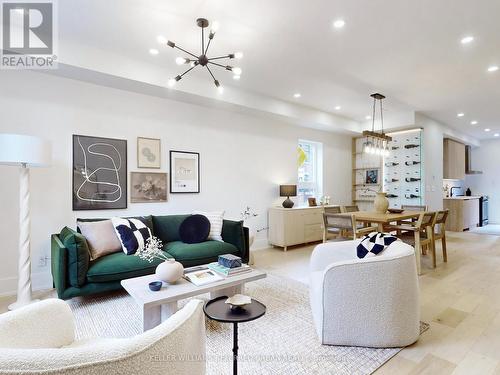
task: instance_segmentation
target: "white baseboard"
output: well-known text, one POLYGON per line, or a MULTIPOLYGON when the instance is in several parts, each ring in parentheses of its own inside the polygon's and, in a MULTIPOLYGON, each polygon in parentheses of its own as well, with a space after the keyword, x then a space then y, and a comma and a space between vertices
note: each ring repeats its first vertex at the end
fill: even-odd
MULTIPOLYGON (((46 272, 38 272, 32 274, 32 290, 35 291, 39 290, 52 289, 52 277, 49 270, 46 272)), ((7 278, 0 279, 0 296, 9 296, 17 294, 17 277, 9 277, 7 278)))

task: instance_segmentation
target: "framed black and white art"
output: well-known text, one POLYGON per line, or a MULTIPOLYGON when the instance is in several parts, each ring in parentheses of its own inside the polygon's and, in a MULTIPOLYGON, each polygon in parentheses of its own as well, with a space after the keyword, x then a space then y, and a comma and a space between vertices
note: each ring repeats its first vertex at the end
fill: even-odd
POLYGON ((79 135, 73 135, 72 205, 74 210, 122 209, 127 208, 127 141, 123 140, 79 135))
POLYGON ((170 193, 200 193, 200 166, 199 153, 178 151, 170 151, 170 193))

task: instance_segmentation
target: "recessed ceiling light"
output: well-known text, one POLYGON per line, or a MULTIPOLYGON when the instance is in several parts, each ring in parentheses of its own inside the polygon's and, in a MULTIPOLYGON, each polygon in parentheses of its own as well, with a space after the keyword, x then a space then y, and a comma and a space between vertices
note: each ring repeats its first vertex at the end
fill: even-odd
POLYGON ((463 113, 459 113, 458 112, 457 117, 463 117, 466 115, 463 113))
POLYGON ((472 125, 477 125, 478 123, 478 121, 474 120, 469 123, 472 125))
POLYGON ((301 96, 301 94, 299 93, 294 93, 293 96, 295 98, 300 98, 301 96))
POLYGON ((494 136, 495 137, 499 137, 500 135, 499 133, 495 133, 494 136))
POLYGON ((466 36, 461 39, 461 44, 468 44, 474 41, 474 37, 472 36, 466 36))
POLYGON ((485 132, 489 132, 492 130, 489 128, 485 128, 484 130, 485 132))
POLYGON ((366 121, 367 120, 370 120, 372 118, 370 117, 372 116, 369 115, 365 116, 366 121))
POLYGON ((495 65, 488 67, 488 72, 495 72, 499 70, 499 67, 495 65))
POLYGON ((334 109, 338 111, 339 110, 341 110, 341 106, 335 106, 335 108, 334 109))
POLYGON ((151 48, 150 50, 149 48, 149 53, 152 55, 158 55, 159 53, 158 49, 151 48))
POLYGON ((345 25, 345 21, 342 19, 338 19, 333 22, 333 24, 334 28, 339 29, 343 28, 345 25))

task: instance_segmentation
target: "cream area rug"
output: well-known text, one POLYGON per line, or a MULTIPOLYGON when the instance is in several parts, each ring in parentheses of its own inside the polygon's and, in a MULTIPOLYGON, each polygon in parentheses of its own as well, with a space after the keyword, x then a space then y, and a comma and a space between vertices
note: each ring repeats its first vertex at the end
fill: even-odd
MULTIPOLYGON (((399 352, 402 348, 377 349, 353 347, 323 346, 319 342, 313 325, 307 286, 299 282, 268 274, 268 278, 246 284, 245 293, 265 304, 267 308, 266 314, 259 319, 251 322, 239 324, 239 372, 243 374, 285 374, 289 375, 304 374, 370 374, 399 352)), ((140 310, 131 297, 124 291, 91 298, 74 298, 69 303, 75 315, 78 338, 97 337, 129 337, 141 333, 140 310)), ((211 375, 232 374, 232 325, 219 323, 207 320, 207 373, 211 375)), ((428 324, 421 322, 421 333, 428 329, 428 324)))

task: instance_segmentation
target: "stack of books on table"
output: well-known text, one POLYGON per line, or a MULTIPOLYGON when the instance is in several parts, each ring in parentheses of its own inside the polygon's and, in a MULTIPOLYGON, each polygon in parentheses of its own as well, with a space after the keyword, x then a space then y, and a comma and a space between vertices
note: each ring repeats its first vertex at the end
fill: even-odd
POLYGON ((213 262, 213 263, 208 264, 208 268, 213 271, 225 277, 228 277, 238 275, 243 273, 252 271, 251 267, 250 267, 246 264, 242 264, 241 266, 232 268, 229 268, 222 265, 217 262, 213 262))

